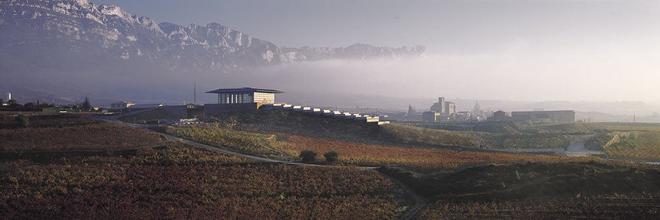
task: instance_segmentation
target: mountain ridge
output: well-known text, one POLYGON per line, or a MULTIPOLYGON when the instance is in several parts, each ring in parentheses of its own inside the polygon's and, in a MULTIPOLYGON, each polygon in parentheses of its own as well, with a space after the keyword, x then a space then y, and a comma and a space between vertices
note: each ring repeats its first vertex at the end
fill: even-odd
MULTIPOLYGON (((347 47, 329 48, 316 48, 310 47, 296 48, 280 47, 271 42, 257 38, 219 23, 211 23, 204 25, 191 24, 187 26, 166 22, 159 23, 147 17, 137 17, 115 5, 97 5, 84 0, 66 0, 44 1, 12 0, 0 3, 2 7, 0 27, 20 29, 24 26, 30 26, 30 31, 42 31, 41 36, 58 38, 73 43, 89 42, 97 44, 112 53, 113 57, 125 60, 135 57, 146 57, 146 60, 167 60, 171 67, 222 69, 226 67, 264 65, 328 59, 362 59, 386 57, 419 56, 425 51, 423 46, 391 48, 393 47, 378 47, 365 44, 355 44, 347 47)), ((13 43, 26 46, 25 41, 5 39, 4 44, 13 43)))
MULTIPOLYGON (((334 59, 359 59, 412 57, 422 55, 425 49, 421 46, 409 47, 380 47, 363 44, 355 44, 347 47, 325 48, 304 47, 300 48, 281 47, 269 41, 257 38, 219 23, 181 25, 168 22, 158 22, 148 17, 134 15, 115 5, 97 5, 86 0, 2 0, 0 6, 0 80, 7 83, 0 87, 5 92, 19 90, 41 95, 14 95, 19 98, 44 101, 67 102, 89 95, 111 99, 162 100, 151 96, 136 98, 141 93, 156 92, 160 90, 184 90, 180 85, 182 80, 193 79, 198 81, 226 81, 228 74, 238 74, 258 68, 285 64, 334 59), (68 85, 66 89, 58 88, 58 85, 68 85), (139 89, 149 87, 149 91, 139 89)), ((227 86, 220 83, 214 83, 218 86, 227 86)))

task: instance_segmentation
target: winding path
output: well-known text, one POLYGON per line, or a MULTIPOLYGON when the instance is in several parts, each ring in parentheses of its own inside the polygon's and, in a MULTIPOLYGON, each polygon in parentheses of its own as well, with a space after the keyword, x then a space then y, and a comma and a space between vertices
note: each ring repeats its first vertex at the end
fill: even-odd
MULTIPOLYGON (((181 142, 191 146, 207 150, 241 157, 261 162, 285 164, 290 165, 310 167, 343 167, 334 165, 312 164, 302 163, 284 160, 272 159, 254 155, 247 154, 235 151, 229 148, 209 145, 191 140, 182 138, 168 134, 157 132, 168 140, 181 142)), ((407 186, 398 180, 381 172, 378 172, 382 175, 397 184, 401 188, 408 199, 413 201, 413 205, 406 210, 400 217, 400 219, 408 220, 411 219, 415 219, 418 213, 426 207, 427 203, 426 199, 419 195, 407 186)), ((106 118, 100 118, 98 119, 107 122, 121 124, 137 128, 142 128, 146 129, 148 126, 137 124, 132 124, 118 120, 118 117, 111 117, 106 118)), ((377 170, 378 167, 364 166, 351 166, 361 170, 377 170)))
MULTIPOLYGON (((169 140, 173 141, 177 141, 196 147, 208 150, 242 157, 261 162, 274 163, 310 167, 340 167, 340 166, 316 164, 311 164, 288 161, 273 159, 252 155, 242 153, 231 150, 227 148, 208 145, 190 140, 163 133, 159 133, 169 140)), ((406 197, 412 201, 413 201, 413 206, 409 207, 407 211, 401 215, 400 219, 408 220, 415 219, 418 213, 426 207, 427 201, 407 186, 398 180, 383 173, 380 174, 397 184, 403 191, 406 197)), ((362 170, 375 170, 379 167, 363 166, 355 166, 355 168, 362 170)))

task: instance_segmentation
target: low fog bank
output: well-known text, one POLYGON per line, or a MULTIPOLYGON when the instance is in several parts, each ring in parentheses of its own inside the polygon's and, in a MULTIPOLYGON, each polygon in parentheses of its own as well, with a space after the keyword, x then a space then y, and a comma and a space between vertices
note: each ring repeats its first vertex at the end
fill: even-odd
POLYGON ((427 109, 440 95, 459 103, 458 110, 471 110, 476 100, 480 100, 482 108, 492 110, 522 110, 543 109, 547 110, 570 109, 586 112, 598 112, 621 115, 650 115, 660 111, 660 107, 651 103, 655 100, 660 100, 660 94, 655 84, 660 78, 653 73, 657 69, 652 61, 625 55, 609 56, 579 53, 560 56, 545 54, 526 56, 522 54, 496 55, 429 55, 418 58, 367 60, 334 60, 284 65, 264 68, 237 76, 228 76, 227 84, 236 86, 247 85, 280 89, 286 91, 281 100, 294 103, 324 106, 366 107, 396 110, 406 110, 409 104, 420 110, 427 109))
POLYGON ((68 67, 33 69, 3 69, 4 74, 0 78, 4 82, 0 87, 1 92, 13 91, 17 97, 30 101, 37 99, 60 102, 80 102, 86 95, 98 104, 105 105, 118 100, 129 100, 141 103, 156 103, 179 104, 193 102, 193 84, 197 83, 198 103, 211 103, 215 101, 215 95, 203 93, 217 88, 246 86, 278 89, 286 92, 280 95, 279 101, 305 105, 344 108, 369 108, 390 111, 405 111, 410 104, 419 111, 427 110, 439 95, 457 103, 458 110, 471 110, 478 99, 483 110, 503 110, 508 111, 542 109, 547 110, 570 109, 595 115, 600 112, 630 118, 635 115, 639 118, 660 112, 660 92, 656 85, 660 80, 653 55, 626 54, 604 55, 597 53, 564 51, 549 53, 513 53, 470 55, 427 55, 416 58, 360 60, 331 60, 272 66, 231 73, 203 72, 174 72, 166 68, 140 65, 111 65, 111 68, 99 67, 76 68, 72 72, 68 67))
MULTIPOLYGON (((471 111, 477 101, 483 111, 495 111, 499 110, 510 111, 549 110, 575 110, 577 120, 595 122, 653 122, 660 123, 660 107, 640 102, 580 102, 558 101, 537 102, 521 101, 491 100, 459 99, 453 99, 451 98, 447 100, 457 103, 457 111, 471 111)), ((320 107, 326 107, 350 111, 367 112, 383 112, 387 113, 406 112, 409 105, 419 112, 429 110, 432 103, 437 101, 437 98, 405 98, 378 96, 358 95, 335 95, 308 93, 289 92, 279 96, 278 101, 296 104, 320 107)))
POLYGON ((450 97, 503 100, 538 101, 555 100, 578 101, 647 101, 660 100, 656 84, 660 78, 655 73, 655 64, 643 62, 625 64, 620 60, 605 60, 595 62, 598 58, 589 59, 579 56, 574 58, 566 57, 559 60, 552 56, 530 58, 522 56, 505 55, 495 56, 483 55, 461 56, 427 56, 419 58, 390 60, 349 61, 343 60, 324 61, 285 65, 261 69, 246 75, 258 79, 257 83, 262 83, 299 90, 322 91, 331 91, 335 93, 352 94, 382 95, 393 97, 433 97, 440 93, 450 97))

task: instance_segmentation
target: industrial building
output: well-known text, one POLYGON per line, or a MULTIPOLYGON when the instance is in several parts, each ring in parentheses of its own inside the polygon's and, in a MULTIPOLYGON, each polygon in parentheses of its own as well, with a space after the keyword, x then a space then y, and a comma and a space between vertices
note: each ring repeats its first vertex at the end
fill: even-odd
POLYGON ((136 105, 134 102, 126 101, 120 101, 122 102, 112 103, 110 107, 110 108, 114 110, 121 110, 125 109, 130 108, 136 105))
POLYGON ((433 123, 442 121, 441 120, 441 113, 432 111, 425 111, 427 112, 423 112, 422 116, 422 120, 425 122, 431 122, 433 123))
POLYGON ((440 113, 443 115, 448 116, 453 114, 456 113, 456 107, 455 103, 446 101, 444 97, 439 97, 437 102, 432 105, 430 109, 431 111, 440 113))
POLYGON ((567 123, 571 123, 575 122, 576 115, 575 111, 569 110, 564 110, 560 111, 522 111, 512 112, 511 117, 513 121, 521 121, 542 122, 550 122, 567 123))
POLYGON ((488 118, 488 120, 493 121, 510 121, 511 119, 511 117, 505 112, 500 110, 493 113, 492 117, 488 118))
POLYGON ((229 88, 217 89, 206 93, 217 94, 217 104, 206 104, 204 107, 205 114, 212 115, 227 112, 239 111, 248 112, 254 112, 264 105, 271 105, 275 103, 275 94, 282 93, 280 90, 245 87, 241 88, 229 88))
POLYGON ((110 109, 113 110, 123 110, 130 109, 134 110, 141 109, 154 109, 159 108, 165 106, 165 105, 161 103, 155 104, 137 104, 133 102, 127 101, 120 101, 122 102, 113 103, 110 105, 110 109))

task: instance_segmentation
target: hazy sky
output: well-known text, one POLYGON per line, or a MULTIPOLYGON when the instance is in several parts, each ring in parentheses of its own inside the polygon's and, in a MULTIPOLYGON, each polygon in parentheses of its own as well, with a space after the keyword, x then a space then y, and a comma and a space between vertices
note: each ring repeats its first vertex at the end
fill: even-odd
MULTIPOLYGON (((118 4, 131 13, 181 24, 218 22, 282 46, 345 46, 359 42, 386 46, 423 45, 428 48, 427 57, 415 61, 356 63, 347 65, 328 62, 317 65, 290 66, 270 71, 283 72, 341 72, 349 76, 359 74, 376 78, 369 81, 380 87, 393 86, 413 95, 438 94, 460 98, 534 100, 636 100, 656 102, 660 100, 660 1, 645 0, 442 0, 216 0, 97 0, 93 2, 118 4), (388 80, 380 76, 392 76, 395 80, 388 80)), ((389 91, 368 87, 372 93, 389 91)))
POLYGON ((660 27, 660 1, 652 0, 422 0, 185 0, 96 0, 93 2, 117 4, 135 14, 148 16, 160 21, 168 21, 181 24, 217 22, 231 26, 260 38, 266 39, 285 46, 340 46, 360 42, 391 46, 420 44, 428 46, 431 52, 452 52, 456 53, 492 51, 514 47, 561 47, 592 46, 600 44, 624 44, 628 41, 657 40, 660 27))

